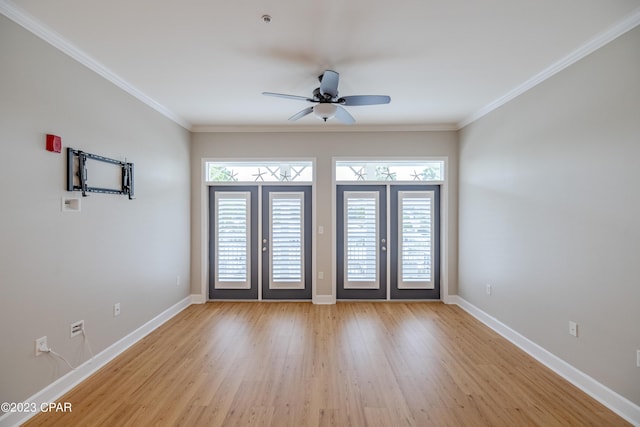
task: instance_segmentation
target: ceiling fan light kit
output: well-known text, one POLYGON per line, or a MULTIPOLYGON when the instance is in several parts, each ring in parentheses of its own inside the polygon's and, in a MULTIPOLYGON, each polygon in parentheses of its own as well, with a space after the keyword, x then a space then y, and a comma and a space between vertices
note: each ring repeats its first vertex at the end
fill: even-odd
POLYGON ((269 92, 263 92, 263 95, 305 101, 317 104, 312 107, 308 107, 301 111, 290 117, 288 121, 295 121, 313 112, 315 116, 326 122, 334 117, 339 121, 346 124, 351 124, 356 121, 347 110, 341 106, 356 106, 386 104, 390 103, 390 97, 385 95, 359 95, 342 97, 338 97, 338 92, 339 74, 332 70, 326 70, 323 74, 319 76, 320 86, 314 90, 311 98, 301 96, 284 94, 269 92))
POLYGON ((326 121, 335 117, 337 109, 337 106, 331 103, 320 103, 314 107, 313 111, 316 116, 326 122, 326 121))

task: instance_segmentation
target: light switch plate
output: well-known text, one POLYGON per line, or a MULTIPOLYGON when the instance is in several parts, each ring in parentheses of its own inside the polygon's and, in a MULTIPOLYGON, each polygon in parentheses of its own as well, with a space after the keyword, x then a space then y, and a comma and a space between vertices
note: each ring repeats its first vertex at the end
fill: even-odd
POLYGON ((578 335, 578 326, 576 322, 570 321, 569 322, 569 332, 571 336, 577 337, 578 335))

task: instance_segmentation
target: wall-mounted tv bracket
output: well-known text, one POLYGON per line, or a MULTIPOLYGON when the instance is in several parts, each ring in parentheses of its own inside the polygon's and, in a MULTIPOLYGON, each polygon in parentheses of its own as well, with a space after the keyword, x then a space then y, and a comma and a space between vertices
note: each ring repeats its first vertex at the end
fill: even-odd
POLYGON ((118 194, 127 195, 130 200, 134 198, 134 164, 88 153, 67 147, 67 191, 81 191, 83 197, 87 197, 87 193, 93 192, 97 193, 118 194), (92 187, 87 184, 87 160, 94 160, 114 165, 121 168, 122 179, 120 188, 108 188, 92 187), (77 157, 77 169, 75 159, 77 157))

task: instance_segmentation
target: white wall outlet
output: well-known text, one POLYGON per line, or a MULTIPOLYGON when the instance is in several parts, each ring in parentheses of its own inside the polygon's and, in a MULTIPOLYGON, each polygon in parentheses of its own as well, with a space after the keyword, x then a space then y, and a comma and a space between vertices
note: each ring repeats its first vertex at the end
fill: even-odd
POLYGON ((492 290, 492 286, 490 284, 486 284, 486 293, 487 295, 491 295, 492 290))
POLYGON ((569 332, 571 336, 577 337, 578 335, 578 325, 577 323, 573 321, 569 321, 569 332))
POLYGON ((115 303, 113 307, 113 316, 116 317, 120 315, 121 310, 120 303, 115 303))
POLYGON ((39 356, 44 352, 48 352, 47 336, 42 337, 35 340, 35 356, 39 356))
POLYGON ((323 280, 324 278, 324 272, 320 272, 322 271, 318 272, 318 278, 319 280, 323 280))
POLYGON ((75 322, 70 325, 70 337, 72 338, 83 333, 84 327, 84 320, 80 320, 80 321, 75 322))
POLYGON ((638 349, 636 353, 636 364, 639 369, 640 367, 640 349, 638 349))
POLYGON ((65 212, 80 212, 81 208, 81 199, 77 197, 62 197, 62 211, 65 212))
POLYGON ((322 226, 318 226, 318 234, 324 234, 324 227, 322 226))
POLYGON ((177 277, 176 275, 176 287, 179 287, 181 284, 181 278, 179 274, 177 277))

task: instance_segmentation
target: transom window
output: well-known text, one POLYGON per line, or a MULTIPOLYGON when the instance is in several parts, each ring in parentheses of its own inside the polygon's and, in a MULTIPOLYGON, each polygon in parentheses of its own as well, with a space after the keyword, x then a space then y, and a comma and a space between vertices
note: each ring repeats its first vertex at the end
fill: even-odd
POLYGON ((336 181, 341 182, 370 181, 444 181, 444 160, 413 160, 391 161, 386 160, 374 161, 367 161, 350 160, 346 161, 335 161, 336 181))
POLYGON ((205 173, 205 181, 220 183, 239 182, 244 183, 255 182, 259 183, 264 182, 312 182, 313 178, 313 166, 311 161, 254 161, 222 162, 212 161, 206 162, 205 173))

